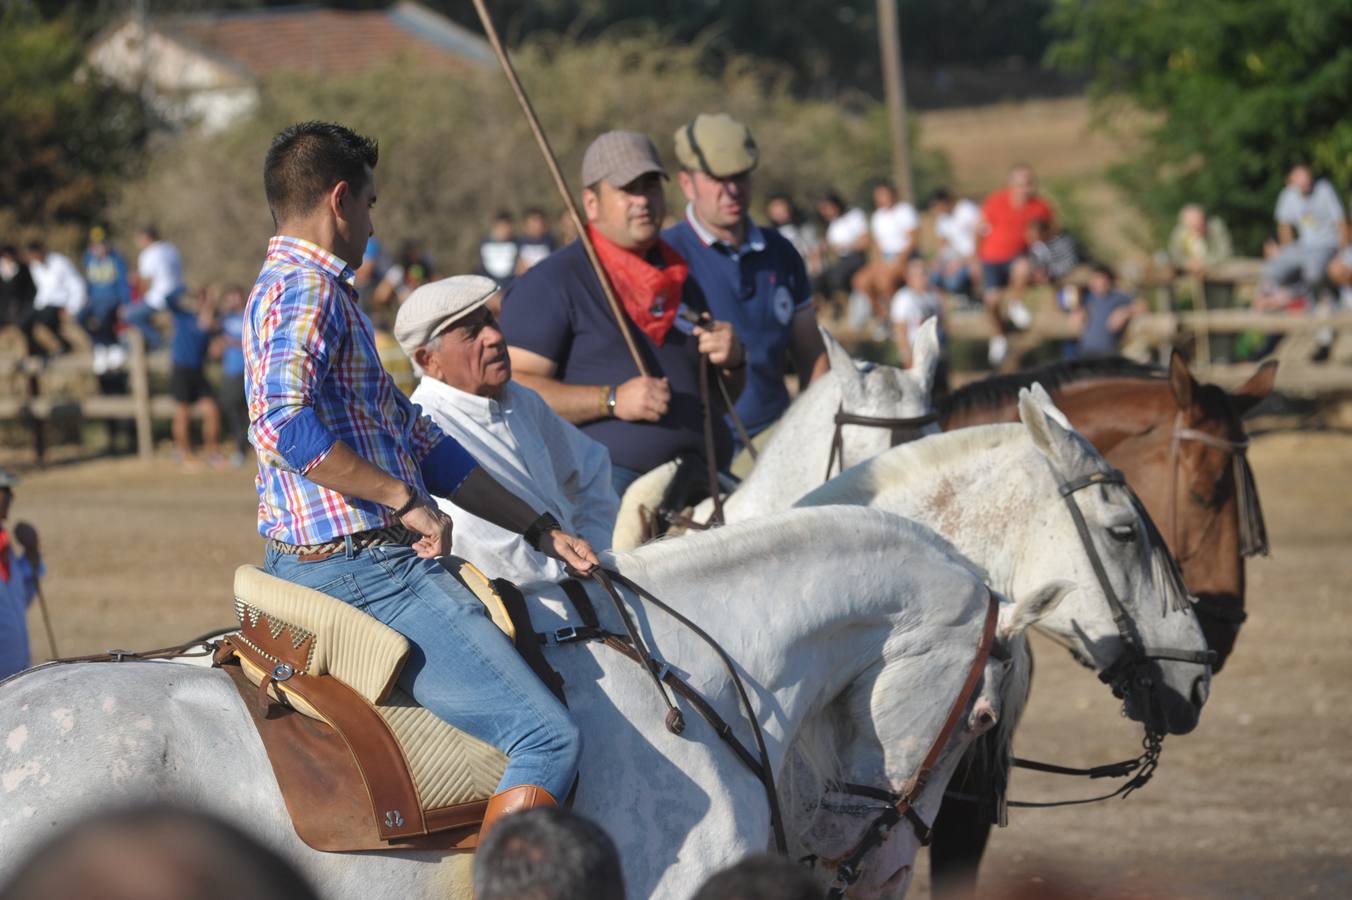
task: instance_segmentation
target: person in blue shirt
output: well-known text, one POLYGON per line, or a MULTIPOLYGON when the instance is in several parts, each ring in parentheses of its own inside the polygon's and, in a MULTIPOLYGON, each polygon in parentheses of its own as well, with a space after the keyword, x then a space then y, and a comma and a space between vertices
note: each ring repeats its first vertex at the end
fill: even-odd
POLYGON ((1110 267, 1100 264, 1094 266, 1088 282, 1088 290, 1077 308, 1070 315, 1081 333, 1074 350, 1074 357, 1081 358, 1113 356, 1118 353, 1122 336, 1132 316, 1147 311, 1144 303, 1116 289, 1114 272, 1110 267))
POLYGON ((87 303, 79 316, 79 322, 89 335, 93 344, 93 371, 97 376, 121 368, 125 361, 125 353, 118 340, 116 327, 121 309, 130 302, 130 288, 126 263, 121 254, 109 243, 107 233, 102 227, 94 227, 90 233, 90 238, 83 262, 88 291, 87 303))
POLYGON ((204 370, 211 335, 215 325, 212 299, 207 291, 201 291, 196 297, 185 291, 169 300, 168 307, 173 319, 173 334, 170 347, 171 363, 171 393, 176 403, 172 424, 172 432, 178 457, 187 466, 195 465, 191 436, 192 407, 199 404, 202 416, 202 435, 205 454, 208 462, 216 466, 221 460, 219 449, 220 413, 204 370))
POLYGON ((731 323, 747 352, 746 387, 733 407, 752 438, 778 420, 791 401, 783 379, 790 359, 802 388, 830 367, 811 299, 811 285, 803 259, 793 245, 774 229, 760 227, 750 219, 752 172, 758 161, 758 149, 748 128, 725 114, 702 114, 675 132, 675 152, 681 167, 678 181, 688 201, 684 220, 663 232, 663 238, 690 264, 690 277, 698 284, 715 319, 731 323))
POLYGON ((245 293, 239 286, 231 285, 222 293, 216 339, 222 371, 222 379, 218 395, 218 404, 227 439, 233 439, 235 446, 231 454, 231 463, 238 466, 251 454, 251 448, 248 442, 249 415, 245 390, 245 362, 243 344, 245 293))

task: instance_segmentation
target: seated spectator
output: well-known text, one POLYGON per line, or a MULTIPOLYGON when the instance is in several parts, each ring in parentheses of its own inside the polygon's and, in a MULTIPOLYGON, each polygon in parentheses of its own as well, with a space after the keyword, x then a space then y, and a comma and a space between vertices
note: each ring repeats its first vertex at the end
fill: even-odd
POLYGON ((1349 236, 1348 223, 1336 191, 1326 179, 1315 180, 1311 167, 1302 163, 1293 167, 1288 175, 1287 184, 1278 197, 1275 213, 1278 229, 1278 246, 1275 253, 1263 264, 1262 281, 1254 306, 1261 309, 1282 308, 1295 297, 1305 296, 1310 302, 1323 285, 1327 267, 1341 248, 1348 245, 1349 236))
POLYGON ((1080 334, 1073 353, 1078 358, 1112 356, 1118 353, 1122 336, 1132 316, 1146 311, 1145 303, 1115 289, 1115 273, 1109 266, 1099 264, 1093 267, 1085 294, 1070 315, 1080 334))
POLYGON ((46 356, 45 350, 35 337, 34 330, 37 325, 43 326, 58 342, 61 353, 69 353, 73 346, 60 330, 63 320, 77 317, 86 304, 87 294, 85 282, 72 261, 63 254, 48 250, 42 241, 33 241, 27 247, 27 263, 36 290, 31 311, 21 324, 27 343, 27 353, 31 356, 46 356))
MULTIPOLYGON (((446 433, 466 449, 491 476, 535 509, 554 515, 566 532, 585 537, 598 552, 609 548, 620 501, 612 486, 609 451, 556 414, 536 392, 513 381, 506 343, 488 304, 499 288, 490 278, 468 274, 435 281, 416 289, 400 309, 394 330, 401 347, 425 375, 410 398, 446 433)), ((454 551, 492 576, 519 582, 558 581, 567 576, 563 564, 532 549, 522 537, 439 498, 438 503, 454 522, 454 551)))
POLYGON ((907 264, 905 285, 897 291, 891 300, 889 314, 900 368, 909 368, 912 363, 912 348, 920 327, 926 321, 937 316, 942 316, 942 301, 932 287, 927 265, 922 258, 914 257, 907 264))
POLYGON ((1057 286, 1079 266, 1085 261, 1077 244, 1071 236, 1049 220, 1034 220, 1028 227, 1029 256, 1032 282, 1057 286))
POLYGON ((1228 260, 1233 254, 1231 237, 1225 224, 1219 217, 1208 217, 1200 204, 1188 204, 1183 207, 1168 242, 1168 255, 1173 265, 1183 272, 1194 275, 1201 275, 1208 269, 1228 260))
POLYGON ((1028 225, 1037 220, 1054 222, 1052 207, 1037 193, 1037 178, 1029 165, 1019 164, 1011 168, 1006 187, 991 193, 983 203, 978 255, 982 264, 983 302, 987 310, 995 333, 988 345, 988 360, 992 366, 1001 366, 1007 353, 1006 318, 1017 329, 1031 324, 1031 315, 1021 301, 1024 292, 1031 280, 1032 270, 1028 257, 1028 225))
POLYGON ((564 808, 544 808, 526 811, 504 818, 478 847, 473 863, 473 887, 476 900, 624 900, 626 893, 618 852, 613 841, 598 825, 564 808))
POLYGON ((805 221, 797 208, 786 194, 778 194, 770 197, 765 208, 767 219, 774 228, 793 245, 803 259, 810 278, 816 278, 822 271, 822 238, 815 224, 805 221))
POLYGON ((801 865, 783 856, 764 854, 757 854, 743 859, 734 865, 711 876, 695 894, 691 900, 821 900, 825 892, 801 865))
POLYGON ((485 275, 505 286, 509 285, 518 270, 520 249, 516 238, 514 219, 508 211, 499 211, 493 218, 488 234, 480 244, 478 274, 485 275))
POLYGON ((522 233, 517 242, 519 250, 516 274, 521 274, 551 254, 558 246, 549 228, 549 222, 543 210, 537 207, 531 207, 524 210, 522 222, 522 233))
POLYGON ((831 302, 837 294, 849 293, 853 277, 867 262, 866 254, 870 245, 869 224, 867 215, 857 207, 846 207, 843 200, 836 193, 829 193, 818 203, 817 210, 826 226, 825 243, 827 252, 823 264, 823 268, 814 285, 814 291, 831 302))
POLYGON ((145 225, 136 232, 136 241, 140 249, 137 266, 137 280, 140 301, 125 308, 124 318, 144 335, 147 349, 157 349, 163 340, 152 320, 156 315, 170 311, 170 304, 176 301, 186 290, 183 277, 181 253, 174 244, 161 238, 155 225, 145 225))
POLYGON ((403 243, 396 261, 386 269, 384 275, 372 294, 372 311, 370 317, 377 329, 388 330, 392 325, 397 309, 412 290, 432 279, 432 266, 416 241, 409 240, 403 243))
POLYGON ((854 289, 868 296, 877 319, 886 319, 885 305, 905 279, 905 267, 915 247, 915 234, 920 221, 911 203, 900 201, 896 190, 891 184, 883 182, 875 186, 873 193, 875 209, 870 218, 870 228, 874 257, 851 279, 854 289))
POLYGON ((249 416, 245 391, 245 363, 243 349, 244 310, 247 297, 240 286, 230 285, 222 294, 219 311, 217 344, 222 371, 222 380, 218 394, 220 411, 227 439, 235 442, 230 459, 232 465, 242 465, 253 453, 248 441, 249 416))
POLYGON ((23 522, 15 523, 12 534, 6 528, 5 522, 9 515, 18 479, 6 470, 0 468, 0 681, 28 667, 31 661, 26 613, 38 590, 38 580, 46 574, 40 551, 37 533, 33 526, 23 522), (24 549, 21 555, 15 552, 16 548, 24 549))
POLYGON ((113 900, 318 900, 314 891, 290 864, 235 826, 205 814, 156 805, 123 810, 89 813, 45 843, 20 864, 7 885, 0 885, 0 896, 10 900, 67 900, 71 898, 113 900))
POLYGON ((982 219, 980 207, 969 199, 956 199, 948 189, 942 187, 935 190, 927 200, 927 209, 934 217, 934 226, 939 245, 932 277, 934 285, 950 295, 972 296, 980 276, 980 265, 977 255, 977 238, 982 219))
POLYGON ((204 289, 197 297, 185 292, 170 302, 169 309, 173 318, 173 333, 171 343, 171 392, 176 404, 172 422, 172 432, 178 458, 188 468, 196 467, 191 434, 192 406, 199 405, 202 416, 203 447, 208 463, 219 464, 220 414, 204 370, 209 341, 215 326, 215 311, 210 294, 204 289))
POLYGON ((125 352, 118 340, 117 327, 120 312, 130 301, 130 289, 126 264, 120 253, 109 243, 105 229, 97 227, 91 229, 89 243, 84 259, 85 276, 88 284, 89 301, 79 317, 81 325, 89 335, 93 343, 93 372, 97 375, 121 368, 125 363, 125 352))
POLYGON ((16 247, 12 245, 0 246, 0 327, 8 325, 21 326, 30 316, 36 291, 29 268, 16 247))

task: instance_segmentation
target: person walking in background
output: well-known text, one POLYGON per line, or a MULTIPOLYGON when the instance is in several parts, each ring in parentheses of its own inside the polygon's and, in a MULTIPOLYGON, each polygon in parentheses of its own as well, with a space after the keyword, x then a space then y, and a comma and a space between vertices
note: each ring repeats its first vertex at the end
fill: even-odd
POLYGON ((1327 267, 1341 249, 1349 245, 1349 230, 1344 208, 1333 186, 1324 178, 1316 180, 1309 165, 1301 163, 1291 167, 1285 188, 1279 194, 1275 210, 1278 233, 1278 250, 1263 264, 1262 281, 1253 307, 1260 309, 1282 309, 1297 297, 1304 297, 1313 305, 1315 294, 1324 286, 1327 267))
POLYGON ((905 279, 906 265, 915 248, 915 234, 920 222, 914 207, 908 202, 901 201, 894 186, 883 181, 873 188, 875 209, 870 218, 870 231, 874 256, 852 279, 854 289, 868 296, 876 319, 881 322, 887 318, 886 304, 905 279))
POLYGON ((161 238, 155 225, 147 225, 138 230, 135 238, 139 248, 137 271, 140 301, 128 307, 124 316, 128 323, 139 330, 145 337, 147 349, 157 349, 162 343, 162 337, 152 321, 157 314, 170 312, 170 305, 185 293, 180 251, 175 245, 161 238))
POLYGON ((93 371, 95 375, 102 375, 111 370, 120 369, 125 363, 125 352, 118 340, 117 327, 121 310, 130 302, 130 287, 125 259, 109 242, 104 227, 91 228, 89 244, 84 257, 85 278, 88 284, 88 303, 79 318, 81 325, 89 335, 93 343, 93 371))
POLYGON ((45 351, 35 337, 34 330, 37 325, 43 326, 58 342, 61 353, 69 353, 73 346, 61 331, 62 321, 77 317, 87 301, 87 291, 85 281, 72 261, 65 255, 48 249, 43 241, 33 241, 27 247, 27 263, 36 289, 32 309, 21 326, 27 342, 27 353, 31 356, 46 356, 45 351))
POLYGON ((983 301, 995 332, 988 344, 988 360, 992 366, 1001 366, 1007 354, 1006 319, 1017 328, 1024 328, 1031 324, 1031 315, 1022 301, 1023 293, 1030 283, 1032 271, 1027 255, 1029 226, 1035 221, 1055 222, 1052 208, 1037 192, 1037 179, 1030 166, 1018 163, 1010 171, 1006 186, 990 194, 983 203, 978 254, 982 267, 983 301))
POLYGON ((977 242, 982 219, 981 209, 977 204, 966 198, 956 198, 947 188, 941 187, 931 193, 926 204, 927 210, 934 218, 934 229, 939 244, 931 277, 934 285, 949 295, 972 298, 980 279, 980 264, 977 254, 977 242))
POLYGON ((204 370, 210 338, 215 326, 215 312, 210 293, 203 289, 196 298, 183 291, 171 300, 168 307, 173 319, 173 334, 171 344, 171 395, 176 403, 172 423, 172 433, 178 458, 187 468, 194 468, 197 463, 193 453, 191 430, 193 405, 199 406, 202 417, 203 448, 207 462, 213 465, 219 464, 220 413, 204 370))
POLYGON ((760 228, 750 217, 753 175, 760 154, 748 127, 725 114, 699 116, 674 132, 675 154, 681 167, 677 178, 687 202, 684 220, 662 232, 662 237, 689 265, 690 277, 698 284, 714 318, 732 324, 746 351, 746 386, 733 407, 752 438, 776 422, 791 402, 783 376, 790 361, 801 390, 830 367, 817 321, 804 260, 776 230, 760 228))
POLYGON ((229 459, 232 465, 239 466, 252 454, 248 436, 249 417, 244 387, 245 371, 243 340, 245 294, 241 287, 232 284, 222 292, 217 323, 217 343, 221 363, 222 379, 218 394, 218 401, 226 439, 235 443, 229 459))
POLYGON ((1072 320, 1080 334, 1073 353, 1078 358, 1115 356, 1119 351, 1122 336, 1132 316, 1147 311, 1144 303, 1116 289, 1114 272, 1110 267, 1100 264, 1094 266, 1089 278, 1088 289, 1083 298, 1071 314, 1072 320))
POLYGON ((7 325, 22 327, 31 314, 36 291, 29 268, 16 247, 12 245, 0 246, 0 327, 7 325))
POLYGON ((521 274, 540 262, 554 251, 558 245, 550 230, 549 221, 543 210, 538 207, 529 207, 524 211, 522 219, 522 233, 518 240, 518 260, 516 274, 521 274))
POLYGON ((37 595, 38 580, 45 575, 37 532, 31 525, 21 522, 16 524, 12 532, 5 525, 12 505, 17 478, 5 470, 0 468, 0 681, 30 665, 30 651, 26 615, 28 607, 37 595), (22 555, 15 553, 16 547, 24 549, 22 555))
POLYGON ((498 212, 493 218, 488 234, 480 244, 478 274, 484 275, 493 279, 505 287, 510 285, 518 270, 520 250, 515 233, 514 221, 510 213, 504 210, 498 212))

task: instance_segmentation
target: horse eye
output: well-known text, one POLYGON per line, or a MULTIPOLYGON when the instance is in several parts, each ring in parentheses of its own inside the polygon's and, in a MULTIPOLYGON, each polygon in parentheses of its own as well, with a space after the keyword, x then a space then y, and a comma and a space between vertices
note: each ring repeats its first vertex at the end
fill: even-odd
POLYGON ((1132 524, 1110 526, 1109 531, 1110 535, 1116 540, 1123 543, 1129 543, 1135 541, 1137 536, 1136 527, 1132 524))

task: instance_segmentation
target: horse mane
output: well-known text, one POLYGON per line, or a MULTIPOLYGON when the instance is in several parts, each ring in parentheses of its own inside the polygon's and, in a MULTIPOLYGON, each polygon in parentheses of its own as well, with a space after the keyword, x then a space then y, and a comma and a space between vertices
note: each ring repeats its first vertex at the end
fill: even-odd
POLYGON ((935 402, 941 421, 961 412, 994 408, 1016 401, 1020 390, 1039 382, 1048 392, 1082 381, 1104 378, 1124 378, 1146 380, 1164 380, 1168 374, 1158 367, 1135 362, 1121 357, 1110 357, 1058 362, 1042 367, 1011 374, 993 376, 967 385, 935 402))

